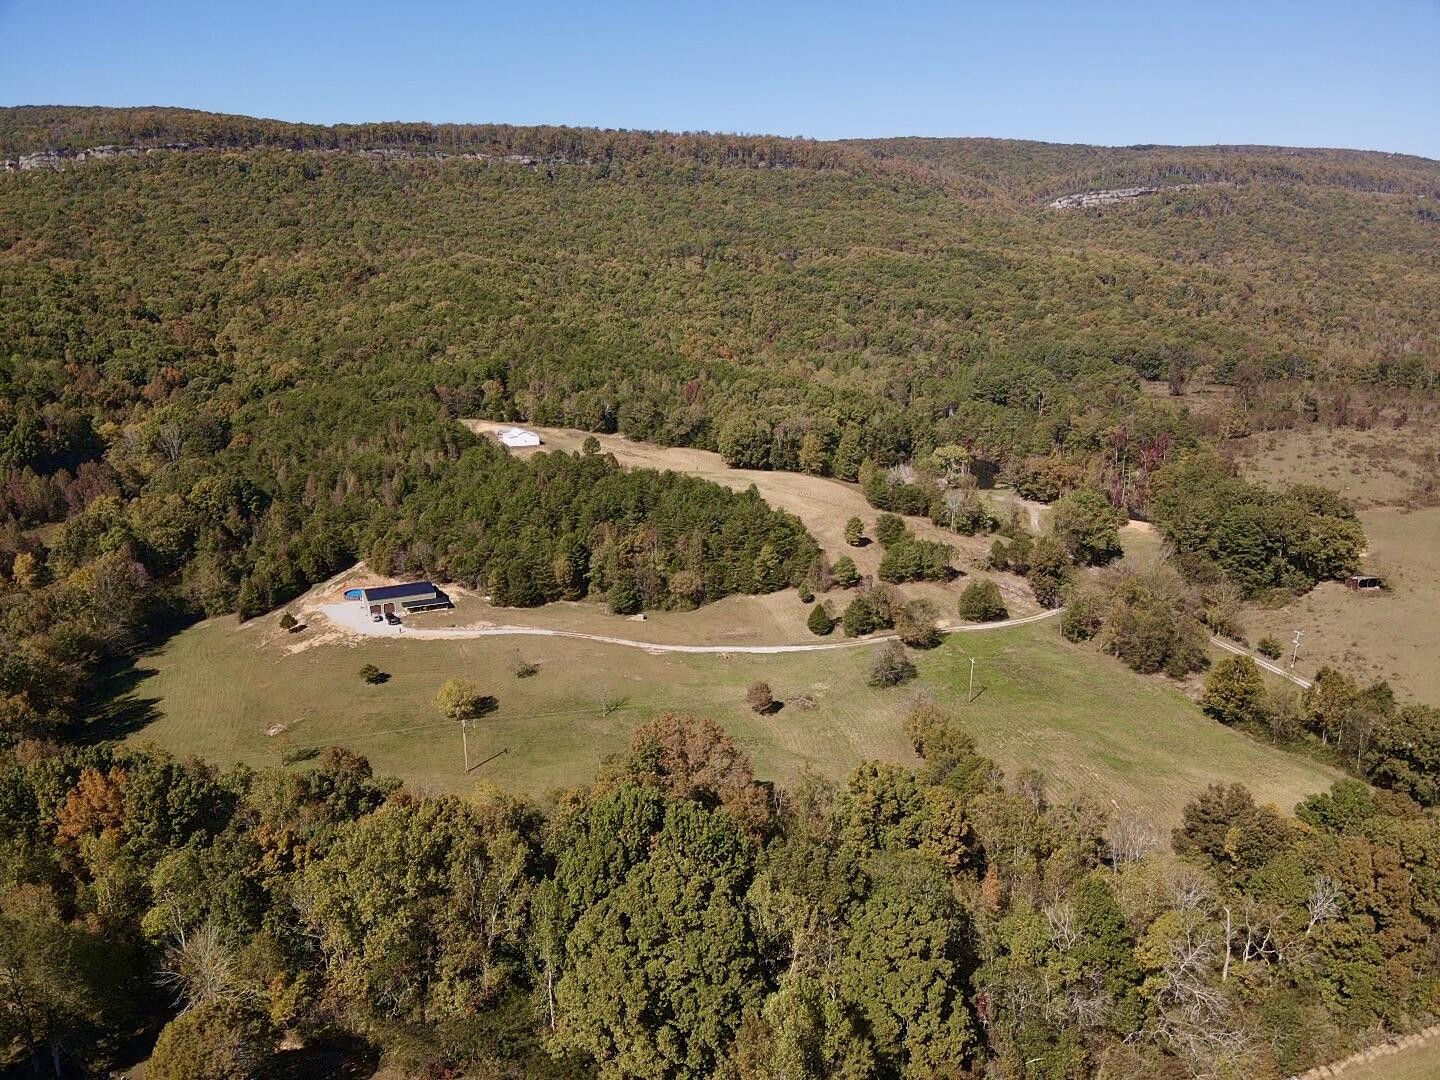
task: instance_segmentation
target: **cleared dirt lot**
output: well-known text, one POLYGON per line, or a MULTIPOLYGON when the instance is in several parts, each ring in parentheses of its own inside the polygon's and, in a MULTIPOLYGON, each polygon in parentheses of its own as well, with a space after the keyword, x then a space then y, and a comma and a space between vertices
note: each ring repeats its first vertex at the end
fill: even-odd
MULTIPOLYGON (((604 452, 611 453, 623 466, 675 471, 697 476, 735 490, 744 490, 753 485, 767 502, 798 517, 833 561, 843 555, 851 556, 862 574, 875 576, 883 553, 878 543, 859 548, 847 546, 843 534, 846 519, 859 516, 869 530, 879 513, 867 503, 857 484, 797 473, 729 468, 719 454, 690 448, 662 447, 616 435, 595 435, 604 452)), ((991 543, 991 537, 965 537, 940 528, 924 518, 906 517, 907 524, 918 537, 950 544, 956 551, 955 566, 968 574, 981 569, 991 543)), ((536 449, 510 451, 520 457, 551 450, 578 452, 591 432, 525 425, 525 429, 539 433, 545 445, 536 449)), ((1037 611, 1028 586, 1014 575, 985 572, 1000 584, 1013 615, 1037 611)), ((907 594, 929 595, 948 615, 966 582, 963 578, 948 584, 919 583, 906 587, 907 594)), ((465 425, 479 434, 492 435, 514 424, 481 420, 464 420, 465 425)))

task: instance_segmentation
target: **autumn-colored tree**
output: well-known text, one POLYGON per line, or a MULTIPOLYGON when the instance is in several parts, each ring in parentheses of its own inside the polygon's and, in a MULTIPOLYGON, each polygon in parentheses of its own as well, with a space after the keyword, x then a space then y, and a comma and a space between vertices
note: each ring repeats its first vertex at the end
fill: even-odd
POLYGON ((775 702, 769 683, 758 681, 751 684, 746 693, 746 704, 754 712, 758 714, 764 714, 773 710, 775 702))
POLYGON ((433 702, 436 709, 450 721, 467 722, 481 717, 491 706, 491 701, 474 682, 458 677, 451 677, 438 689, 433 702))
POLYGON ((749 757, 735 745, 734 739, 712 720, 668 712, 633 731, 628 753, 601 776, 601 787, 623 781, 652 785, 675 797, 723 807, 741 825, 752 832, 764 829, 771 813, 762 789, 755 781, 749 757))
POLYGON ((126 822, 125 790, 129 775, 122 768, 114 767, 103 773, 96 769, 84 769, 56 813, 56 842, 73 842, 84 836, 94 835, 111 840, 119 840, 124 834, 126 822))

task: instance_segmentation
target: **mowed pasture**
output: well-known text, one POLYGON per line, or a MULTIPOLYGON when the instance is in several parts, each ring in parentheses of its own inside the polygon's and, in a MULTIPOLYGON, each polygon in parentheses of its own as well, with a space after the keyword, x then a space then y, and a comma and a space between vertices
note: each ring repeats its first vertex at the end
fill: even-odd
POLYGON ((1440 489, 1434 488, 1440 468, 1440 427, 1432 423, 1412 423, 1401 427, 1379 426, 1364 430, 1311 427, 1252 435, 1230 446, 1246 477, 1274 488, 1295 483, 1320 484, 1335 490, 1359 509, 1432 503, 1440 499, 1440 489))
POLYGON ((1296 672, 1309 678, 1321 664, 1333 664, 1363 679, 1388 679, 1402 699, 1440 705, 1440 570, 1440 508, 1410 511, 1393 508, 1380 508, 1359 512, 1370 545, 1363 561, 1364 571, 1383 575, 1390 587, 1378 593, 1354 593, 1339 583, 1323 583, 1305 595, 1275 607, 1253 605, 1246 615, 1247 630, 1252 643, 1269 634, 1285 645, 1288 654, 1295 629, 1304 631, 1296 672))
POLYGON ((224 763, 271 765, 327 745, 344 745, 369 756, 376 769, 428 790, 464 792, 483 781, 535 795, 590 781, 605 757, 624 748, 635 726, 666 709, 713 717, 731 732, 752 757, 759 775, 784 783, 809 768, 838 781, 865 758, 913 762, 901 718, 917 693, 930 693, 953 710, 981 748, 1009 772, 1038 768, 1055 797, 1093 799, 1169 826, 1187 801, 1208 783, 1243 781, 1263 800, 1289 809, 1296 800, 1333 782, 1334 771, 1269 747, 1209 720, 1171 684, 1137 676, 1110 658, 1064 641, 1054 621, 988 633, 952 636, 937 650, 917 655, 919 680, 897 690, 873 690, 864 682, 876 646, 796 655, 664 654, 573 640, 530 637, 446 640, 332 638, 297 651, 271 616, 242 626, 227 617, 195 625, 140 662, 144 674, 132 694, 153 716, 127 736, 224 763), (464 772, 459 728, 441 721, 430 703, 439 684, 454 674, 473 680, 498 703, 470 735, 471 772, 464 772), (745 688, 755 680, 766 680, 784 706, 762 717, 744 707, 745 688), (370 662, 391 675, 381 686, 365 685, 357 671, 370 662), (976 660, 976 697, 967 702, 971 656, 976 660), (519 658, 539 666, 530 677, 516 677, 519 658))

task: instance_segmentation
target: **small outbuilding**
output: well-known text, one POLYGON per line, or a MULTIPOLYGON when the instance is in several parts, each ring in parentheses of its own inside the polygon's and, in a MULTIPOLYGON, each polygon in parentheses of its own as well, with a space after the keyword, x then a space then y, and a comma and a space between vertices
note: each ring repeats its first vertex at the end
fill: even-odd
POLYGON ((1346 579, 1345 584, 1347 588, 1353 591, 1378 591, 1384 587, 1384 580, 1378 576, 1364 575, 1355 575, 1346 579))
POLYGON ((397 607, 407 614, 454 606, 449 597, 431 582, 424 581, 395 585, 346 590, 346 599, 354 599, 366 604, 371 616, 396 614, 397 607))
POLYGON ((498 438, 503 445, 510 448, 529 448, 541 446, 542 439, 534 432, 516 427, 499 431, 498 438))

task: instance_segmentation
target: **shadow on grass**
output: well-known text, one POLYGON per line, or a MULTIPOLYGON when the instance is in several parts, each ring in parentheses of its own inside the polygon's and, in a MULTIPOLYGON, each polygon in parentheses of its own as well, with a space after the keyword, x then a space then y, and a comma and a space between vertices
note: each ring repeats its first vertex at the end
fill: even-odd
POLYGON ((467 770, 467 774, 475 771, 487 764, 509 753, 509 747, 505 747, 495 753, 484 759, 475 763, 467 770))
POLYGON ((86 719, 75 731, 75 741, 84 746, 104 741, 121 739, 143 729, 158 717, 159 698, 141 696, 137 691, 144 681, 156 674, 155 669, 141 666, 133 660, 104 671, 90 684, 89 691, 80 703, 79 713, 86 719))
POLYGON ((74 741, 82 745, 92 745, 103 741, 118 740, 143 729, 159 717, 158 698, 141 696, 137 691, 146 680, 157 674, 156 669, 143 665, 144 658, 155 654, 174 636, 199 620, 179 613, 172 612, 156 623, 153 635, 130 656, 117 659, 100 667, 79 704, 78 715, 83 718, 73 733, 74 741))
POLYGON ((276 1080, 364 1080, 375 1075, 379 1067, 379 1054, 363 1040, 337 1036, 319 1044, 300 1048, 281 1050, 267 1065, 265 1075, 276 1080))

